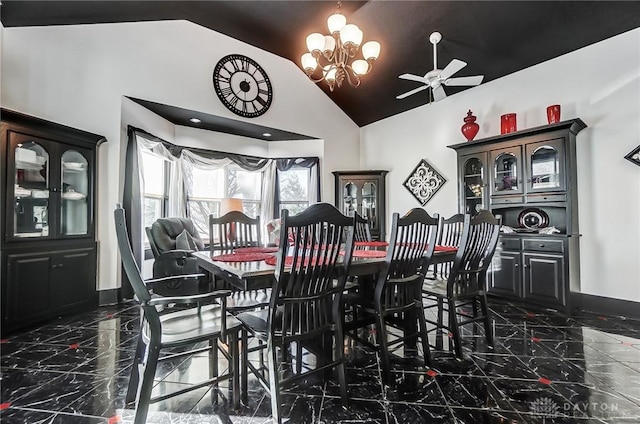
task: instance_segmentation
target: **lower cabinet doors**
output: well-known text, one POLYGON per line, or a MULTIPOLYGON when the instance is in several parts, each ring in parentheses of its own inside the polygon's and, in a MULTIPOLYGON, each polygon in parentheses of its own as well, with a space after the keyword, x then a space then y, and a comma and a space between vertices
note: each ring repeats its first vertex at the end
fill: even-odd
POLYGON ((523 297, 526 299, 547 304, 565 305, 566 301, 565 284, 565 272, 564 257, 560 255, 529 253, 525 252, 522 254, 524 265, 524 290, 523 297))

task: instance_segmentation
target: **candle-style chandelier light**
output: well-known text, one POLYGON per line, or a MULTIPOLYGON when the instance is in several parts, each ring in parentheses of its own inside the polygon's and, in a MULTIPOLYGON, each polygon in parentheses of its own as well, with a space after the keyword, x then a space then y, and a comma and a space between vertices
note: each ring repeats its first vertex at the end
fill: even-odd
POLYGON ((362 55, 364 59, 353 60, 361 45, 363 38, 363 32, 356 24, 347 24, 346 17, 340 13, 341 2, 338 2, 338 10, 328 18, 327 23, 330 35, 325 35, 318 33, 313 33, 307 36, 306 44, 309 51, 303 55, 301 59, 302 67, 309 78, 315 82, 326 81, 332 92, 335 86, 340 87, 345 78, 351 86, 356 87, 360 85, 360 77, 368 73, 371 69, 374 61, 378 58, 381 46, 378 41, 369 41, 362 45, 362 55), (319 65, 322 71, 322 76, 316 79, 312 76, 319 65))

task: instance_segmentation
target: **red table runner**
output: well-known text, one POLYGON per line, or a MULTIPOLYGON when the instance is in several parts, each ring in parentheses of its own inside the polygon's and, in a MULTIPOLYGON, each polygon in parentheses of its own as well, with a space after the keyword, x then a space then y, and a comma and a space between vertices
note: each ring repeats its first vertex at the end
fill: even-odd
POLYGON ((357 247, 386 247, 388 246, 388 242, 384 241, 357 241, 353 244, 357 247))
POLYGON ((234 253, 236 254, 257 253, 274 253, 278 251, 280 249, 277 247, 243 247, 245 248, 240 248, 234 249, 234 253))
POLYGON ((274 256, 270 253, 235 253, 231 254, 225 254, 213 256, 210 258, 215 261, 230 262, 242 262, 261 261, 274 256))

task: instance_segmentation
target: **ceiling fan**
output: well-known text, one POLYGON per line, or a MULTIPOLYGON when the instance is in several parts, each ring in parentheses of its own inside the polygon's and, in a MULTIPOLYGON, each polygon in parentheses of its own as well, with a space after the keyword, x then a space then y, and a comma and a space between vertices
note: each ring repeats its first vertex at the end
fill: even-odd
POLYGON ((484 75, 453 78, 451 76, 465 67, 467 63, 458 59, 454 59, 443 69, 437 69, 437 54, 436 45, 442 40, 442 35, 438 32, 433 32, 429 39, 433 46, 434 69, 428 72, 423 76, 406 73, 399 76, 399 78, 423 83, 425 85, 422 86, 397 96, 396 99, 403 99, 409 96, 431 87, 434 101, 439 101, 445 98, 446 94, 443 86, 474 86, 478 85, 482 82, 484 75))

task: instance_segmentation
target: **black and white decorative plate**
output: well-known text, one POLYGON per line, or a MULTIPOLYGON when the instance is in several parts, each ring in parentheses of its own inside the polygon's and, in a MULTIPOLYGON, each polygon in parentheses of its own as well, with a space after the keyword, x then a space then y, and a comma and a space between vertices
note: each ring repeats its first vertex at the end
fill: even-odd
POLYGON ((423 207, 442 186, 446 181, 426 160, 422 159, 403 184, 411 193, 423 207))
POLYGON ((518 222, 520 226, 528 229, 535 230, 543 228, 548 226, 549 222, 549 217, 546 212, 540 209, 536 208, 528 208, 521 211, 518 217, 518 222))

